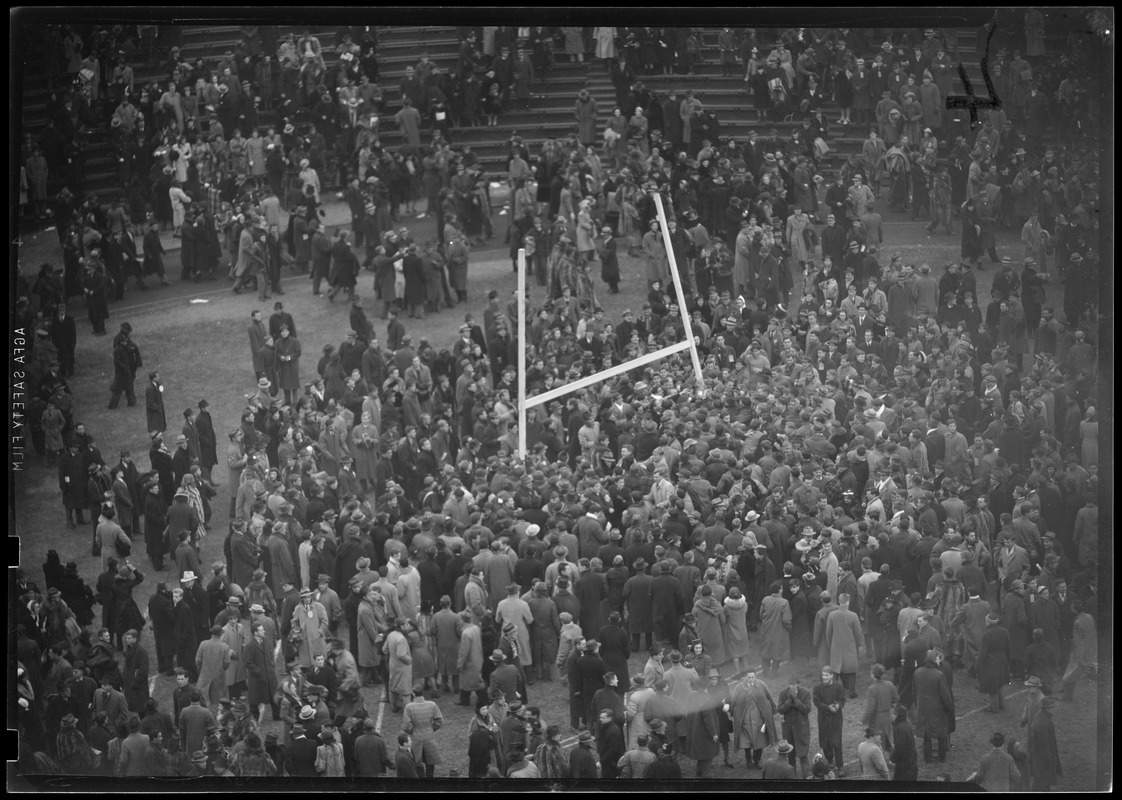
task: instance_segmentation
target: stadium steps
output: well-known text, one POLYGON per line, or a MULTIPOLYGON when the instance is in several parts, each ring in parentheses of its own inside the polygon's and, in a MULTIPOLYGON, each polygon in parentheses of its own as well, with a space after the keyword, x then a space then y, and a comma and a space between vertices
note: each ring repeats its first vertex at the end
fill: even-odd
MULTIPOLYGON (((601 126, 615 104, 615 90, 603 65, 593 62, 578 64, 558 59, 548 74, 536 76, 530 110, 512 109, 500 116, 500 126, 453 129, 450 140, 456 145, 469 145, 488 171, 505 173, 510 138, 517 132, 534 152, 546 136, 564 137, 574 132, 573 104, 579 90, 586 87, 599 104, 601 126)), ((650 90, 662 95, 675 88, 681 97, 691 87, 705 106, 713 110, 721 123, 721 136, 745 137, 752 128, 767 136, 773 127, 785 138, 800 126, 797 122, 767 121, 751 106, 742 75, 722 77, 716 50, 718 28, 701 30, 703 62, 695 64, 693 75, 639 76, 650 90)), ((399 85, 407 67, 416 63, 422 50, 443 69, 457 68, 459 40, 456 27, 399 26, 378 28, 379 83, 391 112, 399 106, 399 85)), ((242 38, 238 26, 187 26, 182 33, 181 53, 184 59, 218 61, 242 38)), ((30 52, 25 62, 24 130, 35 133, 44 125, 49 97, 40 53, 30 52)), ((105 131, 95 131, 87 151, 86 188, 98 194, 116 193, 114 160, 105 131)), ((827 169, 859 151, 863 138, 854 127, 844 128, 833 125, 831 132, 827 169)), ((956 30, 960 55, 967 62, 968 75, 976 90, 985 83, 974 55, 975 30, 956 30)), ((327 65, 334 63, 337 28, 317 26, 311 30, 320 40, 327 65)), ((163 64, 135 66, 137 83, 166 82, 169 77, 163 64)), ((384 121, 380 135, 385 146, 397 146, 402 140, 392 121, 384 121)), ((1067 38, 1057 34, 1046 39, 1050 52, 1063 46, 1067 38)), ((302 27, 277 27, 278 41, 290 33, 301 36, 302 27)), ((826 105, 827 119, 836 124, 838 108, 826 105)), ((269 112, 262 114, 262 125, 273 121, 269 112)), ((430 132, 426 129, 421 140, 426 141, 430 132)))

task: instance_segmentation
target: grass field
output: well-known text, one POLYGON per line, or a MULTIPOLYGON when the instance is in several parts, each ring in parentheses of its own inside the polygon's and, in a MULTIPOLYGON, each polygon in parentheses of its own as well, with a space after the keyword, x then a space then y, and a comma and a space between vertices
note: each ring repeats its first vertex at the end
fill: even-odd
MULTIPOLYGON (((203 541, 200 563, 208 565, 220 557, 230 499, 224 466, 225 434, 237 421, 254 382, 246 331, 251 309, 261 307, 267 318, 273 301, 260 302, 251 294, 233 295, 224 281, 131 294, 125 304, 112 306, 107 329, 111 335, 127 320, 143 356, 138 407, 106 409, 112 372, 111 337, 92 337, 82 308, 73 310, 78 322, 77 374, 70 384, 76 400, 76 419, 85 422, 107 461, 115 464, 120 448, 129 448, 140 469, 148 466, 148 442, 143 405, 143 375, 157 368, 166 387, 165 403, 170 431, 179 431, 183 410, 206 398, 215 424, 220 465, 213 473, 220 484, 210 536, 203 541)), ((32 579, 42 584, 41 566, 49 549, 58 549, 63 561, 77 560, 82 576, 91 586, 97 578, 97 564, 90 557, 90 528, 67 531, 55 472, 29 451, 26 470, 17 476, 10 505, 21 544, 20 561, 32 579)), ((947 765, 921 766, 920 778, 931 781, 944 774, 958 780, 972 772, 993 729, 1017 735, 1022 700, 1014 694, 1005 713, 995 716, 979 712, 985 702, 961 675, 955 689, 960 718, 947 765)), ((470 299, 466 305, 421 320, 402 320, 415 339, 425 336, 439 350, 453 343, 465 310, 481 321, 487 291, 496 288, 504 302, 516 284, 506 249, 474 253, 469 271, 470 299)), ((324 344, 340 344, 348 327, 348 302, 311 296, 306 277, 285 279, 285 309, 294 315, 303 350, 301 376, 312 376, 324 344)), ((1061 704, 1055 716, 1065 776, 1059 789, 1093 789, 1095 770, 1094 733, 1088 724, 1100 703, 1111 703, 1112 697, 1097 697, 1087 684, 1074 704, 1061 704)), ((928 237, 921 223, 889 220, 884 254, 901 253, 905 262, 930 263, 938 275, 943 264, 958 257, 958 236, 928 237)), ((467 771, 466 737, 470 711, 447 699, 440 703, 446 722, 436 738, 444 760, 437 775, 467 771)), ((624 308, 641 306, 646 293, 642 262, 623 256, 621 294, 609 295, 597 281, 598 296, 608 319, 617 319, 624 308)), ((567 725, 567 690, 559 684, 538 684, 530 688, 530 704, 540 706, 546 724, 557 723, 575 740, 567 725)), ((19 264, 25 272, 58 252, 53 231, 25 237, 26 251, 19 264)), ((132 561, 146 577, 135 593, 138 605, 144 610, 158 580, 172 580, 172 572, 154 573, 138 542, 132 561)), ((864 699, 858 699, 845 707, 847 758, 854 760, 864 699)), ((384 709, 381 728, 390 742, 401 724, 369 689, 363 694, 373 715, 384 709)), ((370 273, 362 273, 359 288, 369 316, 383 338, 386 325, 377 318, 370 273)), ((758 777, 745 771, 742 757, 733 756, 734 769, 725 769, 718 758, 711 777, 738 779, 758 777)), ((154 696, 168 706, 173 679, 158 675, 154 680, 154 696)), ((1019 258, 1020 248, 1013 233, 1001 233, 1002 252, 1019 258)), ((979 275, 980 303, 986 306, 993 268, 979 275)), ((431 226, 431 219, 409 225, 423 238, 431 226)), ((178 257, 168 257, 167 275, 178 276, 178 257)), ((857 690, 862 694, 869 681, 864 663, 857 690)), ((506 218, 496 217, 496 242, 500 242, 506 218)), ((775 695, 783 687, 786 673, 770 683, 775 695)), ((145 629, 141 643, 152 649, 151 629, 145 629)), ((532 287, 531 302, 541 302, 541 289, 532 287)), ((683 763, 683 775, 693 776, 693 764, 683 763)), ((643 659, 632 658, 633 671, 641 670, 643 659)))

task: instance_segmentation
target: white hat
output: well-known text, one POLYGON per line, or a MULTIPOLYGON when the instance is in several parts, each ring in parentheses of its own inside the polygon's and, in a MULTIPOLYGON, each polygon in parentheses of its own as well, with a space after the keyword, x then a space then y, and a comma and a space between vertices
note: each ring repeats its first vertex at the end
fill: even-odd
POLYGON ((197 580, 197 576, 191 571, 189 570, 184 572, 180 580, 181 583, 197 580))

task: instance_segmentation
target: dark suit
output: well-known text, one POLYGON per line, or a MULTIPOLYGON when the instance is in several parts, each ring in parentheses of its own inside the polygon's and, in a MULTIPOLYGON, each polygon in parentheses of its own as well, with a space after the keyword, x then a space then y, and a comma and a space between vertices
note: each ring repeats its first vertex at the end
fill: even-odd
POLYGON ((367 732, 357 738, 355 742, 354 753, 354 776, 359 777, 372 777, 386 774, 389 768, 395 762, 390 761, 384 740, 375 733, 367 732))
POLYGON ((395 755, 396 774, 398 778, 418 778, 416 763, 412 753, 399 747, 395 755))
POLYGON ((507 661, 497 668, 491 673, 489 684, 489 690, 497 689, 502 691, 508 703, 514 700, 518 692, 519 674, 517 668, 507 661))
POLYGON ((287 749, 284 765, 285 772, 288 776, 311 777, 317 777, 315 766, 318 745, 315 741, 303 736, 294 739, 287 749))

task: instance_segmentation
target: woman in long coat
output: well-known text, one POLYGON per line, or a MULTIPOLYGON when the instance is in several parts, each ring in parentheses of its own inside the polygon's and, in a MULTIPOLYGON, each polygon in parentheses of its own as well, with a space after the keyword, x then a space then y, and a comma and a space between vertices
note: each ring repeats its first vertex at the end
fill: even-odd
POLYGON ((426 632, 421 630, 411 619, 403 629, 410 647, 412 660, 411 669, 413 680, 424 685, 426 689, 429 688, 429 682, 436 674, 435 660, 429 648, 430 638, 426 632))
POLYGON ((127 630, 132 629, 141 632, 145 624, 145 620, 132 595, 133 589, 143 581, 144 576, 127 564, 121 564, 118 568, 118 573, 114 579, 112 587, 114 611, 112 616, 114 637, 119 640, 127 630))
POLYGON ((590 96, 587 89, 582 89, 577 98, 574 105, 574 114, 577 124, 577 135, 581 144, 588 145, 595 141, 596 134, 598 107, 596 100, 590 96))
POLYGON ((746 680, 734 686, 731 692, 731 704, 733 719, 732 749, 745 751, 762 749, 773 743, 778 741, 774 719, 777 710, 777 706, 768 688, 763 682, 756 680, 751 684, 746 680))
MULTIPOLYGON (((741 667, 741 660, 748 657, 750 649, 747 627, 747 620, 748 602, 742 595, 738 587, 734 587, 729 590, 729 594, 724 600, 725 615, 724 636, 724 650, 727 658, 733 660, 737 672, 741 667)), ((706 649, 711 655, 713 651, 706 645, 706 649)))
POLYGON ((566 26, 562 28, 565 43, 564 48, 564 52, 570 56, 570 61, 575 61, 583 63, 583 55, 585 52, 585 47, 583 37, 583 28, 578 26, 566 26), (578 56, 575 60, 571 56, 578 56))
POLYGON ((596 57, 599 59, 615 59, 617 54, 615 44, 616 28, 609 26, 601 26, 595 28, 594 37, 596 44, 596 57))
POLYGON ((696 618, 698 634, 706 653, 710 656, 712 666, 719 667, 729 660, 724 647, 724 630, 726 623, 726 609, 713 595, 711 587, 703 586, 701 590, 702 594, 694 603, 693 612, 696 618))
POLYGON ((942 580, 936 585, 933 598, 935 615, 944 622, 944 630, 948 632, 945 637, 945 649, 948 657, 953 662, 963 657, 965 645, 961 628, 953 629, 951 623, 966 601, 967 595, 965 587, 951 572, 948 577, 948 570, 945 570, 942 580))

